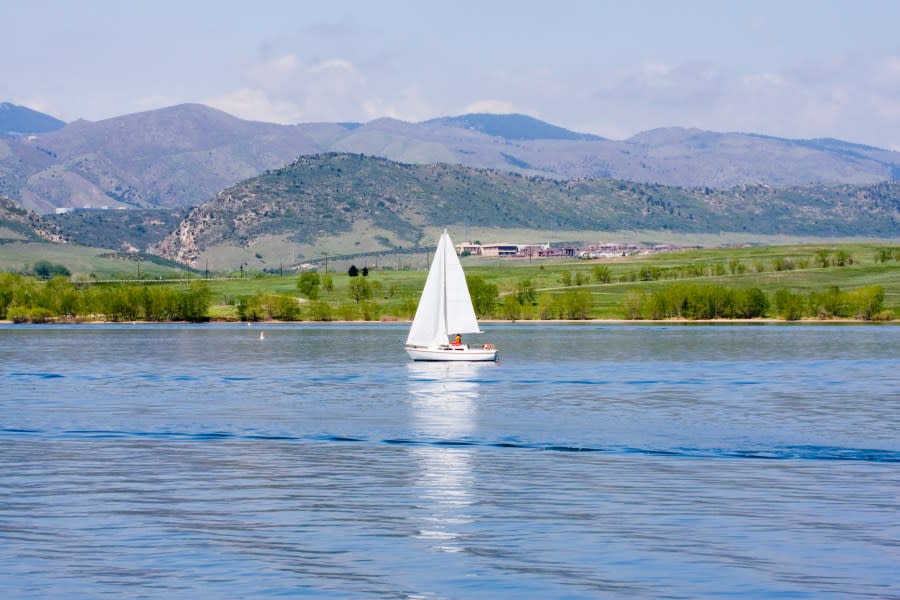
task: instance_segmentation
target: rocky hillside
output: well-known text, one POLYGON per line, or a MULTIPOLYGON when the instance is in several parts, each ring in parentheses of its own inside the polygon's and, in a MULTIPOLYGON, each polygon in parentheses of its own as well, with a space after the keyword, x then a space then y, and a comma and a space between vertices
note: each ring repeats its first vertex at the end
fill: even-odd
POLYGON ((523 115, 465 115, 412 123, 383 118, 366 123, 311 123, 288 126, 242 120, 202 105, 183 105, 95 122, 78 121, 54 131, 0 140, 0 191, 31 210, 48 213, 59 207, 187 208, 204 203, 224 188, 294 161, 299 156, 330 152, 365 154, 411 164, 441 163, 516 172, 524 175, 573 180, 602 177, 675 186, 725 189, 741 185, 869 184, 900 179, 900 153, 834 140, 791 140, 741 133, 719 133, 689 129, 657 129, 620 141, 570 131, 523 115))
POLYGON ((70 242, 89 247, 113 249, 128 252, 144 252, 178 227, 190 210, 183 208, 167 209, 113 210, 77 209, 61 214, 48 215, 43 218, 64 232, 70 242))
POLYGON ((215 246, 251 247, 265 237, 281 236, 289 244, 304 244, 352 231, 386 251, 417 246, 423 242, 424 227, 453 225, 542 230, 588 231, 638 229, 686 232, 736 232, 830 236, 845 235, 900 236, 900 183, 883 183, 867 186, 844 185, 779 188, 764 185, 740 186, 721 191, 711 188, 682 188, 605 179, 560 180, 445 164, 416 165, 351 154, 329 154, 303 157, 284 168, 270 171, 224 190, 213 199, 190 212, 179 228, 152 249, 164 257, 195 266, 203 252, 215 246))
POLYGON ((36 213, 27 210, 8 198, 0 196, 0 244, 12 241, 48 241, 58 243, 66 243, 66 238, 55 224, 46 220, 36 213))

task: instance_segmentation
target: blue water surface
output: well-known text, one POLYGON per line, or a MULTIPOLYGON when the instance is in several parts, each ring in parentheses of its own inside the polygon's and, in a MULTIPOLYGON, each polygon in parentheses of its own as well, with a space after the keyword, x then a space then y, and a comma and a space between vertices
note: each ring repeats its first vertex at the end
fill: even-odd
POLYGON ((695 598, 699 597, 900 598, 900 434, 900 326, 648 326, 516 323, 483 326, 502 354, 498 364, 411 363, 404 353, 405 325, 140 325, 0 326, 0 596, 12 598, 239 598, 280 596, 326 598, 695 598))

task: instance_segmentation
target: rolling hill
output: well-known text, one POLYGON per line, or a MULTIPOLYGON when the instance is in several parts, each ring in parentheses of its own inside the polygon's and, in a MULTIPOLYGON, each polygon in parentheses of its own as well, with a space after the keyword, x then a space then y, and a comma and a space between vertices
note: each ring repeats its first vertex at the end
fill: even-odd
POLYGON ((740 186, 722 191, 711 188, 682 188, 599 178, 568 181, 446 164, 407 164, 361 155, 331 153, 300 158, 285 168, 273 170, 225 189, 210 201, 191 211, 178 229, 152 248, 154 253, 195 267, 222 252, 245 259, 249 252, 262 262, 270 252, 286 258, 286 248, 312 253, 323 240, 344 238, 363 251, 386 252, 423 245, 427 228, 455 225, 543 231, 611 231, 633 229, 687 232, 732 232, 826 236, 900 236, 900 182, 887 182, 865 186, 839 185, 777 188, 764 185, 740 186))
POLYGON ((0 245, 11 242, 28 241, 45 241, 57 243, 63 243, 67 241, 65 236, 56 225, 32 211, 27 210, 8 198, 0 196, 0 245))
POLYGON ((182 220, 187 216, 189 209, 177 208, 173 209, 105 210, 89 209, 77 209, 58 214, 46 215, 44 219, 63 231, 70 242, 90 247, 110 249, 127 252, 144 252, 151 246, 176 229, 182 220))
POLYGON ((0 106, 0 138, 13 138, 26 135, 44 133, 60 129, 65 126, 65 122, 43 113, 7 102, 2 102, 0 106))
POLYGON ((367 123, 311 123, 287 125, 247 121, 201 105, 189 104, 127 115, 96 122, 76 121, 54 131, 0 139, 0 192, 32 210, 49 214, 58 207, 171 208, 199 206, 224 188, 294 161, 297 157, 328 152, 364 154, 412 164, 442 163, 568 180, 601 177, 674 186, 725 189, 741 185, 794 186, 828 184, 865 185, 900 179, 900 153, 836 140, 791 140, 744 133, 721 133, 679 128, 657 129, 620 141, 570 131, 524 115, 472 114, 413 123, 381 118, 367 123))

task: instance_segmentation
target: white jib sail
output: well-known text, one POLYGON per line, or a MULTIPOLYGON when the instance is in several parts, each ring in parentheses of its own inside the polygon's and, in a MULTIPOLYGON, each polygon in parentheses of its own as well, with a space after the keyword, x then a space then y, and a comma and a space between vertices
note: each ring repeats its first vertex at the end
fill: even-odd
POLYGON ((424 346, 436 346, 448 343, 450 334, 476 333, 480 332, 463 270, 450 237, 445 230, 441 236, 407 340, 407 345, 424 346))

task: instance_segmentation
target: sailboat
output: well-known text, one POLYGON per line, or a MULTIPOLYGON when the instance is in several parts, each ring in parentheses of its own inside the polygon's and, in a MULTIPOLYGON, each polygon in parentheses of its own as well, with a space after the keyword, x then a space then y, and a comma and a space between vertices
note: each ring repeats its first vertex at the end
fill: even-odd
POLYGON ((496 361, 497 349, 491 344, 472 346, 462 343, 458 338, 461 334, 481 333, 476 317, 463 270, 451 239, 445 229, 441 235, 405 346, 407 352, 414 361, 496 361), (449 335, 456 335, 457 339, 451 344, 449 335))

